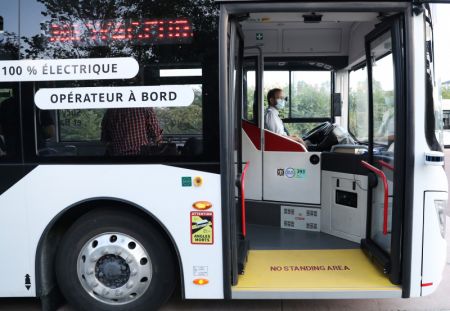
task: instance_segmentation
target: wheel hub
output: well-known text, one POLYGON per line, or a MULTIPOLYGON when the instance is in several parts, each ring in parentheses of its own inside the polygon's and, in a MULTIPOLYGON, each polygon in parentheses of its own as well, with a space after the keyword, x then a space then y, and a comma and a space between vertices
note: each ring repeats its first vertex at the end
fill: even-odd
POLYGON ((113 305, 121 304, 125 304, 143 295, 148 288, 152 277, 152 265, 150 257, 145 249, 139 241, 125 234, 116 232, 104 233, 96 236, 85 243, 80 252, 78 258, 77 270, 78 278, 84 289, 87 292, 93 297, 101 302, 113 305))
POLYGON ((114 255, 105 255, 98 260, 96 264, 95 271, 95 275, 98 280, 103 284, 108 287, 114 289, 122 286, 127 283, 130 277, 130 267, 122 257, 114 255))

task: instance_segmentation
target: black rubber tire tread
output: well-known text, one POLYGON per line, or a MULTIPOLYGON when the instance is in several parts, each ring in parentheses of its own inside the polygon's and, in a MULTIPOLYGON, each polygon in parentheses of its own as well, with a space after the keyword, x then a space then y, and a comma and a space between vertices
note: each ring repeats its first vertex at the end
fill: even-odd
POLYGON ((97 311, 126 311, 156 310, 169 299, 176 285, 175 260, 168 244, 161 233, 149 223, 137 216, 119 209, 109 209, 105 208, 91 211, 79 218, 69 229, 63 237, 59 245, 56 258, 55 272, 59 287, 64 296, 76 310, 97 311), (119 232, 129 235, 141 243, 149 255, 152 265, 152 279, 147 291, 138 299, 128 304, 122 305, 108 305, 93 298, 84 290, 77 276, 77 259, 83 245, 91 238, 104 232, 119 232))

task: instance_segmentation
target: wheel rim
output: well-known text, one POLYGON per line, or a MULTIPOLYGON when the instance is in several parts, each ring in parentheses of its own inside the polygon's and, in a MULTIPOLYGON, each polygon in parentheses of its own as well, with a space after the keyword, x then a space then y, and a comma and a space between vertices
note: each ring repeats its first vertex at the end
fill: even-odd
POLYGON ((137 299, 145 293, 149 286, 152 278, 152 265, 150 257, 145 249, 139 241, 125 234, 116 232, 110 232, 95 236, 84 244, 79 254, 77 262, 77 272, 78 278, 84 289, 88 293, 97 300, 112 305, 125 304, 137 299))

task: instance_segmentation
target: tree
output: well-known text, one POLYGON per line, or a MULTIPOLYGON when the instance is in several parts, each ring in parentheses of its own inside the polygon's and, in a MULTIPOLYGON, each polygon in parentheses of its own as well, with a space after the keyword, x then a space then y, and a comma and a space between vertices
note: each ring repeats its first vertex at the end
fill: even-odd
POLYGON ((446 84, 448 85, 443 85, 441 89, 442 99, 450 99, 450 85, 446 84))

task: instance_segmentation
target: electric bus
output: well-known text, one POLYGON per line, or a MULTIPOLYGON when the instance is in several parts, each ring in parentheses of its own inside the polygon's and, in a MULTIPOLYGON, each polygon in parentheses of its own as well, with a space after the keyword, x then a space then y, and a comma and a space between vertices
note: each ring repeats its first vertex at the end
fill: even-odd
POLYGON ((429 295, 439 286, 446 261, 446 229, 447 181, 443 167, 442 122, 435 85, 433 41, 433 13, 429 1, 312 1, 168 0, 164 1, 118 0, 73 1, 19 0, 0 2, 0 255, 0 297, 40 297, 44 310, 52 310, 60 294, 78 310, 156 310, 166 301, 178 286, 183 299, 263 299, 406 298, 429 295), (282 135, 267 130, 264 120, 268 107, 267 91, 274 89, 287 98, 285 108, 276 110, 286 129, 282 135))

